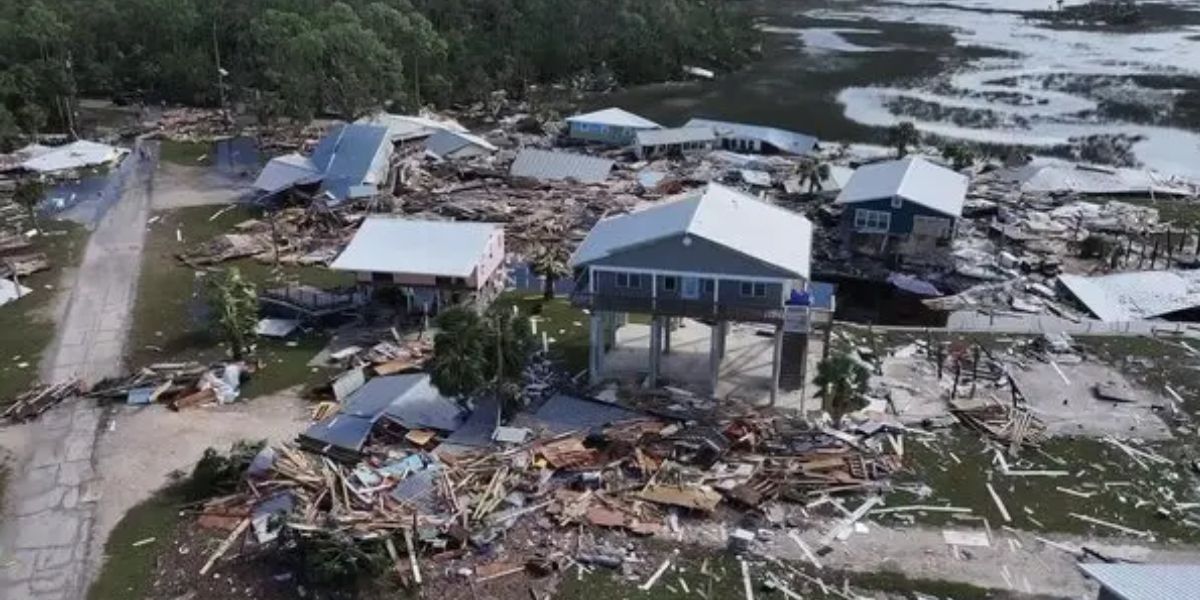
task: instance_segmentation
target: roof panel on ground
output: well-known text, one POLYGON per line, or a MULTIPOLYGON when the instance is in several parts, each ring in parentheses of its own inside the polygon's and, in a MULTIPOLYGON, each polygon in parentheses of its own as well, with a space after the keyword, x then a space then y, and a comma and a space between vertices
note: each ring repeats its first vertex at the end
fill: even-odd
POLYGON ((850 204, 887 199, 897 196, 948 216, 957 217, 961 216, 969 181, 966 177, 950 169, 932 163, 920 157, 909 157, 902 159, 865 165, 857 169, 836 199, 835 204, 850 204))
POLYGON ((601 124, 616 127, 622 127, 640 129, 652 129, 661 128, 659 124, 622 109, 613 107, 592 112, 573 116, 566 119, 567 122, 581 122, 601 124))
POLYGON ((1200 599, 1200 566, 1179 564, 1168 565, 1105 563, 1087 563, 1079 565, 1084 572, 1121 600, 1177 600, 1200 599))
POLYGON ((445 443, 453 445, 479 448, 491 446, 494 433, 500 422, 500 402, 493 396, 486 396, 477 400, 475 408, 465 422, 446 439, 445 443))
POLYGON ((517 156, 511 166, 510 173, 516 177, 524 177, 542 180, 560 180, 571 179, 584 183, 599 183, 607 179, 614 164, 613 160, 563 152, 557 152, 531 148, 524 148, 517 156))
POLYGON ((1082 304, 1101 321, 1110 322, 1134 321, 1160 317, 1176 312, 1200 307, 1200 271, 1142 271, 1091 277, 1066 274, 1059 276, 1059 282, 1082 304))
POLYGON ((110 163, 120 158, 126 151, 110 145, 93 142, 86 140, 78 140, 73 142, 38 153, 21 164, 22 168, 42 173, 47 173, 82 168, 110 163))
POLYGON ((500 225, 485 223, 410 220, 387 217, 370 217, 365 220, 347 247, 329 267, 334 270, 364 272, 395 273, 450 277, 469 277, 488 252, 490 239, 501 231, 500 225))
POLYGON ((388 129, 388 139, 394 143, 422 139, 435 134, 440 131, 447 131, 467 134, 468 130, 456 121, 448 119, 441 120, 423 116, 399 115, 382 112, 361 118, 356 123, 381 126, 388 129))
POLYGON ((439 131, 428 138, 425 143, 425 150, 440 157, 444 157, 468 146, 474 146, 488 152, 493 152, 497 150, 495 146, 483 138, 471 134, 448 131, 439 131))
POLYGON ((314 154, 313 163, 319 167, 325 165, 321 191, 330 193, 336 200, 341 201, 373 195, 375 188, 371 184, 380 184, 386 177, 391 148, 385 127, 355 123, 342 126, 329 134, 334 140, 332 147, 323 141, 314 154))
POLYGON ((293 153, 271 159, 260 173, 253 185, 255 189, 269 193, 275 193, 296 185, 300 185, 317 181, 321 178, 321 173, 309 159, 299 154, 293 153))
POLYGON ((635 135, 637 144, 643 146, 655 146, 713 141, 717 138, 712 128, 700 127, 690 127, 688 128, 656 129, 638 131, 635 135))
POLYGON ((545 402, 532 417, 540 424, 544 426, 553 434, 598 428, 612 423, 645 417, 643 413, 599 401, 562 394, 557 394, 545 402))
POLYGON ((713 128, 719 137, 734 137, 758 140, 769 144, 783 152, 799 155, 803 155, 812 152, 818 141, 815 137, 800 133, 773 127, 699 118, 693 118, 684 125, 685 128, 698 127, 704 127, 713 128))
POLYGON ((719 184, 711 183, 705 187, 635 212, 603 219, 592 229, 571 259, 572 266, 583 265, 630 247, 681 234, 694 235, 807 279, 809 274, 813 225, 802 215, 773 205, 719 184))
POLYGON ((452 400, 442 395, 432 383, 429 374, 418 373, 373 378, 347 398, 343 413, 350 416, 375 420, 385 417, 408 428, 436 429, 442 431, 453 431, 461 425, 463 417, 461 408, 452 400))

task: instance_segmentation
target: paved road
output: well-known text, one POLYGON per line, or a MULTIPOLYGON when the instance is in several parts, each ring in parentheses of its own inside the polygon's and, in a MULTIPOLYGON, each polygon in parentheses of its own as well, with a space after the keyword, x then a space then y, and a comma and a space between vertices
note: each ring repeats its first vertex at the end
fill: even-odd
MULTIPOLYGON (((85 597, 90 548, 97 498, 95 451, 102 411, 89 401, 71 399, 29 425, 32 446, 25 464, 17 465, 6 492, 7 512, 0 526, 0 600, 76 600, 85 597)), ((156 147, 146 144, 146 156, 137 149, 120 166, 121 196, 100 220, 90 238, 68 300, 66 314, 57 331, 57 339, 43 367, 43 377, 52 382, 78 376, 89 384, 120 371, 123 346, 140 268, 146 221, 153 189, 156 147)))

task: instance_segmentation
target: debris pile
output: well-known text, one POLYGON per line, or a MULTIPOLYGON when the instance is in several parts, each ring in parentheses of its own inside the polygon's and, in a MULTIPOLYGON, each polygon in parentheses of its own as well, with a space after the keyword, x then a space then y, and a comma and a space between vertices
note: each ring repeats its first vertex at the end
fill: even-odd
POLYGON ((136 373, 125 377, 106 379, 96 384, 88 393, 89 397, 108 402, 123 402, 130 405, 145 405, 162 402, 174 411, 214 403, 225 404, 235 401, 239 395, 242 375, 252 372, 245 363, 235 362, 213 366, 207 366, 193 362, 179 363, 161 363, 148 366, 136 373))
POLYGON ((71 380, 55 384, 36 384, 30 389, 16 397, 13 403, 1 414, 0 418, 10 423, 23 422, 35 419, 43 413, 64 400, 79 393, 82 385, 78 379, 71 380))

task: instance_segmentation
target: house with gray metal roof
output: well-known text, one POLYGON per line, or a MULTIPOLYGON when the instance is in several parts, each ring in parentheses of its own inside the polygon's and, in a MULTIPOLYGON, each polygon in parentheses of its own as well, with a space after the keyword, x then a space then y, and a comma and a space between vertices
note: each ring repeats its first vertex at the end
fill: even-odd
POLYGON ((425 151, 445 160, 456 160, 489 155, 497 151, 497 147, 481 137, 468 133, 442 130, 432 135, 425 142, 425 151))
POLYGON ((1085 563, 1079 565, 1081 570, 1101 586, 1097 600, 1191 600, 1200 599, 1200 565, 1176 564, 1085 563))
POLYGON ((574 116, 566 119, 568 127, 567 138, 587 142, 595 142, 619 146, 626 146, 633 143, 636 132, 663 128, 659 124, 619 108, 608 108, 574 116))
MULTIPOLYGON (((805 337, 813 321, 810 309, 810 262, 813 226, 804 216, 727 187, 713 183, 702 188, 630 213, 602 219, 593 227, 569 261, 575 275, 574 304, 592 312, 592 345, 590 371, 594 380, 599 378, 605 342, 613 338, 614 314, 637 313, 652 316, 650 382, 657 379, 659 353, 670 345, 667 320, 685 317, 714 323, 710 358, 714 388, 727 324, 734 321, 761 323, 776 327, 776 344, 781 346, 785 330, 805 337)), ((778 390, 780 360, 776 361, 772 395, 778 390)))
POLYGON ((884 257, 932 259, 939 255, 946 255, 964 206, 969 180, 963 175, 919 157, 907 158, 871 164, 858 168, 836 198, 835 204, 842 208, 842 233, 848 246, 859 253, 884 257))
POLYGON ((312 196, 324 199, 331 206, 337 206, 346 202, 369 198, 388 192, 391 170, 390 162, 393 148, 386 127, 356 123, 336 125, 320 141, 309 158, 293 153, 271 159, 259 175, 253 186, 264 196, 272 196, 295 188, 308 187, 312 196))
POLYGON ((705 127, 713 129, 723 149, 738 152, 751 152, 769 154, 807 155, 815 150, 818 142, 817 138, 808 135, 779 128, 700 118, 693 118, 684 125, 685 128, 705 127))
POLYGON ((615 163, 613 160, 571 153, 545 150, 533 148, 525 148, 520 151, 510 167, 511 176, 547 181, 573 180, 582 183, 600 183, 607 179, 615 163))
POLYGON ((635 153, 639 159, 644 160, 665 157, 675 158, 695 154, 709 152, 716 148, 717 138, 712 128, 704 127, 695 127, 691 128, 681 128, 644 130, 636 132, 634 145, 635 153))
POLYGON ((444 306, 468 303, 483 306, 503 291, 505 252, 503 227, 497 224, 466 222, 413 220, 379 216, 366 218, 347 246, 329 267, 334 270, 354 273, 360 285, 375 287, 397 287, 408 293, 410 310, 423 312, 434 312, 444 306))

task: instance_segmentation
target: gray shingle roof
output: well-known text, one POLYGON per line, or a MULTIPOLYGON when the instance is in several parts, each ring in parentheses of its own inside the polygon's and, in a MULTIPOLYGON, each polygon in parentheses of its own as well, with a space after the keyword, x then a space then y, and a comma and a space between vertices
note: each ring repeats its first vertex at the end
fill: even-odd
POLYGON ((770 204, 720 184, 710 183, 706 187, 632 213, 602 219, 592 229, 571 259, 572 266, 581 266, 631 247, 682 234, 694 235, 779 268, 805 279, 809 278, 812 237, 812 225, 804 216, 770 204))
POLYGON ((608 176, 614 164, 613 160, 568 153, 543 150, 525 147, 517 156, 510 168, 510 173, 514 176, 545 180, 559 180, 572 179, 584 183, 596 183, 604 181, 608 176))
POLYGON ((720 137, 735 137, 760 140, 773 146, 783 152, 799 155, 803 155, 812 152, 818 141, 815 137, 800 133, 772 127, 698 118, 693 118, 685 124, 684 128, 699 127, 712 127, 720 137))
POLYGON ((1121 600, 1200 600, 1200 565, 1162 565, 1089 563, 1079 565, 1082 570, 1121 600))
POLYGON ((849 204, 886 199, 897 196, 949 216, 956 217, 961 216, 969 181, 966 176, 918 157, 908 157, 904 159, 877 163, 859 167, 837 197, 836 204, 849 204))

